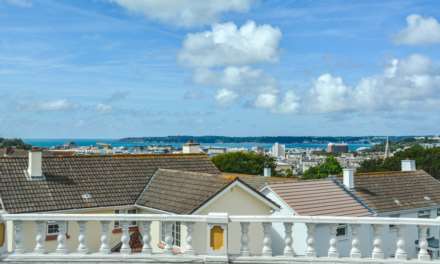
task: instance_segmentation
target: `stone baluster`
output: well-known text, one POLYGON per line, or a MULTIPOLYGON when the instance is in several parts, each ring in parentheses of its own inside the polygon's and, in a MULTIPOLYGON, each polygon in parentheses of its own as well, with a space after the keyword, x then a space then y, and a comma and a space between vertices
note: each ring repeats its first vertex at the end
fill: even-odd
POLYGON ((14 225, 15 241, 15 246, 14 253, 16 254, 20 254, 24 253, 24 248, 22 242, 23 242, 22 231, 22 222, 20 221, 14 221, 14 225))
POLYGON ((66 240, 66 235, 67 229, 66 231, 67 223, 64 221, 60 221, 56 223, 58 224, 57 246, 56 249, 56 253, 62 254, 66 254, 67 252, 67 248, 65 244, 66 240))
POLYGON ((45 244, 44 244, 46 228, 46 222, 42 221, 36 221, 37 232, 36 237, 36 244, 34 250, 34 252, 38 254, 42 254, 46 253, 45 250, 45 244))
POLYGON ((165 222, 163 226, 164 226, 165 230, 165 254, 172 255, 173 253, 173 245, 172 228, 172 223, 168 222, 165 222))
POLYGON ((288 257, 292 257, 295 255, 294 252, 292 245, 293 244, 292 229, 293 223, 286 223, 288 222, 284 223, 285 235, 284 240, 285 244, 284 251, 284 256, 288 257))
POLYGON ((187 228, 186 245, 185 254, 188 255, 193 255, 195 254, 194 251, 192 243, 193 243, 193 229, 194 223, 192 222, 185 222, 186 230, 187 228))
POLYGON ((109 246, 108 235, 110 222, 108 221, 101 221, 101 235, 100 239, 101 243, 99 252, 102 254, 110 254, 111 251, 109 246))
POLYGON ((350 253, 350 257, 353 258, 361 258, 362 256, 360 248, 359 231, 360 225, 353 224, 352 226, 351 224, 352 234, 352 247, 350 253))
POLYGON ((383 226, 381 225, 374 225, 372 226, 373 228, 374 236, 373 245, 372 258, 375 259, 384 259, 385 257, 384 252, 382 248, 382 234, 383 226))
POLYGON ((428 247, 427 237, 427 233, 428 227, 426 226, 419 226, 420 231, 419 244, 420 249, 418 255, 418 260, 423 261, 428 261, 431 259, 427 249, 428 247))
POLYGON ((122 245, 121 246, 120 253, 125 254, 129 254, 131 253, 131 249, 129 243, 130 239, 129 228, 129 222, 127 221, 122 221, 121 224, 122 231, 121 240, 122 245))
POLYGON ((306 224, 307 228, 307 233, 306 244, 307 242, 306 252, 305 252, 307 257, 316 257, 315 240, 314 236, 315 234, 315 224, 311 223, 308 223, 306 224))
POLYGON ((250 255, 249 246, 249 237, 248 233, 249 231, 249 227, 250 223, 248 222, 240 222, 241 230, 241 236, 240 255, 243 256, 248 256, 250 255))
POLYGON ((328 257, 331 258, 338 258, 339 256, 338 250, 337 247, 337 239, 336 235, 337 229, 337 225, 335 224, 330 224, 329 226, 330 236, 328 253, 328 257))
POLYGON ((152 254, 151 237, 151 221, 145 221, 143 222, 142 223, 142 230, 143 242, 142 253, 147 254, 152 254))
POLYGON ((402 260, 406 260, 408 256, 407 252, 405 250, 405 243, 404 234, 405 228, 403 225, 399 225, 398 227, 397 238, 396 246, 395 259, 402 260))
POLYGON ((272 241, 271 237, 272 227, 272 223, 270 222, 263 222, 263 234, 264 232, 263 244, 262 255, 267 257, 268 256, 272 256, 272 241))
POLYGON ((78 243, 78 247, 77 249, 78 253, 85 254, 86 254, 88 253, 88 249, 86 243, 86 226, 87 222, 85 221, 78 221, 77 223, 79 227, 78 243))

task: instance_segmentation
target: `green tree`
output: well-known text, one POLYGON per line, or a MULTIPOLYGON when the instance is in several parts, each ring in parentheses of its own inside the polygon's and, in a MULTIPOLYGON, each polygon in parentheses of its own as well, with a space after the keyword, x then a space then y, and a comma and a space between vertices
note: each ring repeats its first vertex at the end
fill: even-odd
POLYGON ((220 154, 213 157, 212 160, 219 170, 223 172, 239 173, 250 174, 263 174, 263 168, 267 167, 271 168, 273 175, 275 172, 275 168, 276 166, 275 159, 269 156, 252 152, 232 152, 228 153, 220 154))
POLYGON ((342 172, 342 168, 339 163, 334 156, 328 156, 325 161, 325 162, 316 166, 310 168, 306 171, 305 172, 302 178, 305 179, 316 179, 325 178, 329 176, 330 175, 336 175, 341 173, 342 172))
POLYGON ((426 149, 419 145, 415 145, 407 149, 398 152, 393 155, 395 156, 385 159, 379 159, 367 160, 363 162, 358 170, 360 172, 366 172, 389 171, 397 171, 401 170, 401 160, 407 159, 411 159, 416 161, 416 165, 418 169, 422 169, 434 177, 440 180, 440 148, 432 148, 426 149))
POLYGON ((30 149, 32 146, 28 144, 24 143, 22 139, 14 138, 16 139, 10 139, 0 138, 0 148, 12 147, 16 147, 18 149, 30 149))

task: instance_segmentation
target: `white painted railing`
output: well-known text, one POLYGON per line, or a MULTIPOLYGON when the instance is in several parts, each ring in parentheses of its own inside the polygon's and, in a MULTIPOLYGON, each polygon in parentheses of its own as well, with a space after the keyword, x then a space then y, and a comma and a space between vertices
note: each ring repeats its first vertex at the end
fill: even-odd
POLYGON ((405 241, 404 229, 411 226, 419 228, 419 249, 415 258, 408 261, 415 263, 436 262, 428 253, 427 231, 429 227, 440 226, 440 220, 436 219, 360 217, 295 216, 291 217, 271 216, 232 216, 222 213, 205 215, 169 215, 147 214, 1 214, 0 221, 13 230, 4 230, 6 237, 0 261, 9 262, 69 262, 74 255, 77 262, 107 262, 128 259, 132 262, 199 262, 206 263, 212 261, 219 263, 271 263, 275 261, 281 263, 399 263, 410 258, 405 244, 415 241, 405 241), (348 257, 342 257, 339 251, 336 234, 337 224, 347 224, 351 231, 348 257), (140 252, 134 253, 130 245, 130 226, 131 221, 136 221, 141 237, 142 245, 140 252), (316 237, 317 226, 328 226, 328 241, 325 241, 327 253, 325 257, 317 257, 318 243, 322 237, 316 237), (274 225, 281 225, 283 229, 283 245, 279 257, 274 254, 272 237, 274 225), (299 243, 304 243, 305 253, 299 256, 294 248, 296 224, 306 227, 306 237, 299 243), (393 252, 387 252, 383 240, 384 232, 391 224, 397 229, 393 252), (57 223, 59 231, 54 246, 49 249, 46 239, 46 226, 48 221, 57 223), (182 246, 176 254, 173 233, 170 226, 177 222, 182 223, 185 228, 185 234, 181 236, 182 246), (371 226, 371 251, 366 254, 361 251, 361 244, 369 242, 358 234, 361 226, 371 226), (118 237, 120 245, 119 252, 112 252, 110 243, 114 221, 118 221, 122 231, 118 237), (159 225, 153 230, 153 223, 164 223, 165 239, 163 248, 157 249, 153 240, 153 234, 160 234, 159 225), (73 249, 67 245, 66 222, 77 224, 77 233, 71 233, 69 239, 75 239, 75 245, 73 249), (91 222, 99 224, 98 237, 90 237, 97 230, 88 230, 91 222), (261 244, 261 250, 256 253, 251 253, 250 244, 261 244), (99 246, 96 250, 90 250, 90 239, 98 240, 99 246), (227 230, 233 225, 239 226, 241 232, 232 234, 227 230), (196 248, 193 244, 194 240, 205 242, 202 248, 196 248), (252 226, 259 226, 261 233, 257 234, 250 232, 252 226), (240 247, 234 248, 227 243, 236 239, 240 247), (29 225, 34 228, 30 234, 29 225), (262 241, 255 241, 258 237, 262 241))

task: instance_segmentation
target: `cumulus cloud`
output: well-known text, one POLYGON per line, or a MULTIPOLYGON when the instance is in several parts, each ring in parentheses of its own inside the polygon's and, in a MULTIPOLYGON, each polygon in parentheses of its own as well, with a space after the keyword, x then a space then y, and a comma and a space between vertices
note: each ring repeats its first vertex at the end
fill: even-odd
POLYGON ((183 47, 178 56, 178 60, 185 66, 198 67, 233 66, 247 65, 257 63, 277 61, 278 55, 278 46, 282 35, 280 30, 269 25, 256 25, 254 21, 249 21, 240 27, 237 27, 233 22, 213 25, 211 30, 203 32, 188 34, 183 43, 183 47))
POLYGON ((406 18, 407 24, 406 28, 400 31, 395 37, 395 42, 399 44, 415 45, 422 44, 429 44, 440 43, 440 23, 433 17, 424 17, 420 15, 416 14, 412 14, 406 18))
POLYGON ((309 105, 316 111, 321 112, 331 112, 354 111, 362 112, 369 111, 395 111, 416 109, 420 110, 426 107, 431 107, 440 103, 440 70, 429 58, 418 54, 414 54, 402 59, 392 59, 385 68, 382 74, 362 78, 353 88, 346 85, 341 77, 336 77, 329 74, 325 74, 321 76, 315 81, 310 93, 309 105))
POLYGON ((96 105, 96 111, 100 113, 110 113, 112 110, 112 106, 107 104, 100 103, 96 105))
POLYGON ((222 88, 217 91, 216 96, 215 98, 220 105, 228 105, 232 103, 238 98, 238 94, 230 89, 222 88))
POLYGON ((211 30, 187 35, 178 56, 179 63, 193 69, 193 81, 197 84, 217 88, 215 99, 221 105, 226 105, 241 101, 256 108, 260 108, 279 113, 290 113, 298 110, 298 99, 293 92, 285 93, 284 98, 280 98, 281 91, 276 80, 260 69, 255 68, 251 65, 276 62, 278 58, 279 44, 282 35, 280 30, 269 25, 257 25, 254 21, 249 21, 240 27, 231 22, 213 25, 211 30))
POLYGON ((348 98, 351 93, 351 89, 344 84, 343 80, 339 77, 335 77, 330 74, 323 74, 315 80, 313 87, 311 91, 312 104, 313 108, 319 112, 334 112, 344 110, 348 107, 348 98))
POLYGON ((71 102, 66 99, 59 99, 57 100, 45 101, 36 103, 28 104, 23 104, 19 105, 19 109, 25 111, 46 112, 68 111, 75 109, 78 106, 72 102, 71 102))
POLYGON ((248 11, 255 0, 181 0, 109 0, 109 1, 117 4, 132 12, 142 14, 151 19, 170 24, 186 27, 211 24, 217 21, 221 14, 227 12, 244 12, 248 11))

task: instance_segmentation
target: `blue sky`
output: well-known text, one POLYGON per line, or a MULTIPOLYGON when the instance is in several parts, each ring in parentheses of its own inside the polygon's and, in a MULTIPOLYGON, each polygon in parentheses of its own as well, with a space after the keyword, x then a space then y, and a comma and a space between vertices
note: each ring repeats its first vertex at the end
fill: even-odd
POLYGON ((106 138, 132 136, 159 136, 183 134, 244 136, 273 135, 385 135, 438 134, 440 119, 440 3, 436 1, 411 1, 333 0, 327 1, 287 0, 202 0, 0 0, 0 136, 34 138, 106 138))

